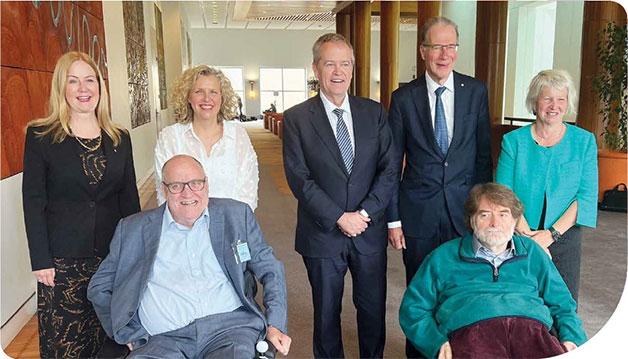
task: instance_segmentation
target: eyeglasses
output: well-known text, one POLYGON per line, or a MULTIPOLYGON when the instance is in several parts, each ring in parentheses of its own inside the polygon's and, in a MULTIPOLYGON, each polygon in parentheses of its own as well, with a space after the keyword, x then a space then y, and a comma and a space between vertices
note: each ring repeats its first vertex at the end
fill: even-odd
POLYGON ((186 182, 174 182, 170 183, 162 182, 166 187, 171 194, 178 194, 183 192, 187 185, 191 191, 196 192, 201 191, 204 187, 206 182, 206 178, 202 179, 197 179, 186 182))
POLYGON ((422 44, 423 47, 427 48, 432 51, 439 51, 444 50, 447 52, 457 52, 459 45, 460 44, 449 44, 445 45, 441 44, 422 44))

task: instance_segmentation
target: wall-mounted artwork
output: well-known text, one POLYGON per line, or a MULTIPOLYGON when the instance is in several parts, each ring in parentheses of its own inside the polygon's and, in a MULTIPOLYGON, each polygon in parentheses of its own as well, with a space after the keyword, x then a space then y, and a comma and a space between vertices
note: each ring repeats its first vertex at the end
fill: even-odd
POLYGON ((155 14, 156 32, 157 54, 158 75, 159 79, 159 87, 160 107, 162 110, 167 109, 167 96, 166 79, 165 64, 164 47, 163 34, 162 15, 160 10, 157 5, 154 5, 155 14))
POLYGON ((99 66, 104 78, 108 79, 104 30, 101 2, 73 1, 48 2, 34 1, 24 1, 16 2, 0 1, 1 25, 1 137, 1 179, 7 178, 21 172, 24 146, 25 126, 31 120, 45 116, 47 111, 46 103, 49 97, 50 83, 56 62, 61 55, 69 51, 81 51, 90 55, 99 66))
POLYGON ((131 119, 131 128, 135 128, 142 125, 150 122, 150 113, 148 93, 148 71, 146 55, 146 49, 144 25, 143 2, 139 1, 123 1, 123 10, 124 28, 126 44, 126 52, 131 119))

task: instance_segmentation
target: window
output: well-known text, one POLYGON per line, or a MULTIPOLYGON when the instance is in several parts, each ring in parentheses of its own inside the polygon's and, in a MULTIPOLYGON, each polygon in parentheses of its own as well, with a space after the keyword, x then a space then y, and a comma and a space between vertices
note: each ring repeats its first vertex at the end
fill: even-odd
MULTIPOLYGON (((506 75, 504 99, 504 116, 511 118, 533 120, 535 115, 529 113, 525 107, 525 100, 530 81, 539 71, 552 68, 567 70, 574 81, 575 89, 579 88, 583 7, 583 0, 565 2, 547 2, 543 1, 509 2, 508 19, 508 31, 506 55, 506 75)), ((574 114, 565 115, 565 120, 570 122, 576 120, 574 114)), ((525 125, 525 122, 514 121, 514 125, 525 125)))
POLYGON ((260 103, 262 110, 269 108, 271 103, 275 103, 278 112, 282 112, 287 109, 307 99, 306 76, 306 72, 304 68, 260 68, 260 103))
POLYGON ((240 98, 242 102, 242 114, 246 113, 245 89, 244 85, 243 72, 243 67, 223 66, 217 66, 216 68, 222 71, 225 76, 230 80, 232 87, 234 91, 240 98))

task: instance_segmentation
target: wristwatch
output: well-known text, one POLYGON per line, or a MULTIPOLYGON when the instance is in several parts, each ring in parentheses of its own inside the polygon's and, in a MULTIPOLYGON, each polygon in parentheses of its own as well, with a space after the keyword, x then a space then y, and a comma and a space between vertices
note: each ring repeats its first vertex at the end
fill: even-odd
POLYGON ((552 238, 554 242, 557 242, 562 239, 562 234, 558 231, 552 226, 548 229, 550 231, 552 238))

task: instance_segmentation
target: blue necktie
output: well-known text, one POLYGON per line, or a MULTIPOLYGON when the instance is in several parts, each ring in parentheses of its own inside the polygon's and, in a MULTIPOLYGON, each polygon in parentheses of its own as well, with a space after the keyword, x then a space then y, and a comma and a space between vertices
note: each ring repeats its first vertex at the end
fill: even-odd
POLYGON ((343 161, 348 173, 350 174, 352 169, 353 161, 353 150, 351 141, 348 129, 343 118, 343 110, 338 108, 337 108, 332 111, 337 117, 336 137, 343 161))
POLYGON ((446 155, 449 146, 448 139, 448 135, 447 126, 444 108, 443 103, 441 97, 442 93, 447 89, 443 86, 435 90, 436 97, 435 110, 435 116, 434 129, 436 141, 443 154, 446 155))

